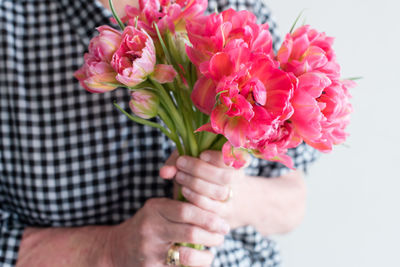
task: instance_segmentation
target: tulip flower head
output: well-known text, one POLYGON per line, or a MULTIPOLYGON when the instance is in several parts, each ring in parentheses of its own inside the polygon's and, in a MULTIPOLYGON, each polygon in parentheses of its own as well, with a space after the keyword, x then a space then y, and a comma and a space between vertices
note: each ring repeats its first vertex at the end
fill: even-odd
POLYGON ((144 31, 136 29, 132 26, 127 26, 123 32, 121 44, 114 54, 111 63, 117 74, 116 79, 123 84, 129 87, 134 87, 147 79, 147 76, 153 72, 156 63, 155 48, 153 42, 149 35, 144 31))
POLYGON ((110 64, 112 56, 121 43, 122 37, 121 33, 114 29, 108 26, 102 26, 96 29, 99 31, 99 35, 95 37, 90 41, 89 48, 89 52, 85 54, 84 59, 85 63, 81 68, 74 73, 74 75, 80 82, 80 83, 87 91, 95 93, 101 93, 113 90, 117 88, 119 83, 116 79, 117 74, 110 64))

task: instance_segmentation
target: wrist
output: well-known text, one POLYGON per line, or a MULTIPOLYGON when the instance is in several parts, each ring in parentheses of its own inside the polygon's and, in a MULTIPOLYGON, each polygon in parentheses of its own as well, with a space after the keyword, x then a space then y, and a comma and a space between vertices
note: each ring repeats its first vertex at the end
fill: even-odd
POLYGON ((231 209, 230 219, 229 219, 232 228, 235 228, 245 226, 251 224, 251 218, 248 217, 247 211, 251 205, 249 198, 252 193, 250 189, 253 177, 245 175, 242 171, 241 175, 234 177, 235 182, 232 185, 232 191, 233 195, 230 201, 231 209))
POLYGON ((113 237, 115 233, 115 226, 100 226, 97 233, 95 233, 99 238, 95 242, 97 243, 92 246, 97 249, 92 254, 92 264, 89 266, 106 267, 113 267, 115 266, 113 258, 114 239, 113 237))

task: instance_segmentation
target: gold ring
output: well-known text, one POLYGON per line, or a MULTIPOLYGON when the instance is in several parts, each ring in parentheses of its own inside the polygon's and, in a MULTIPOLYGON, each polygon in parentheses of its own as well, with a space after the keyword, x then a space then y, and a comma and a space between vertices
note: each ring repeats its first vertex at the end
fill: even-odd
POLYGON ((180 259, 179 250, 179 246, 173 245, 169 248, 167 255, 166 262, 166 264, 169 266, 180 266, 180 259))
POLYGON ((227 198, 221 202, 227 203, 226 202, 230 201, 233 197, 233 192, 232 188, 229 188, 229 192, 227 198))

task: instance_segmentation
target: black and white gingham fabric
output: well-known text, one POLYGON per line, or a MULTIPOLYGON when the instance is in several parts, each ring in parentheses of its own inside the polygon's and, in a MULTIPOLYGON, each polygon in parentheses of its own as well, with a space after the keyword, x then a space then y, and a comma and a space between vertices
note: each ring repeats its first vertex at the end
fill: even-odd
MULTIPOLYGON (((28 226, 51 227, 63 227, 102 224, 116 224, 131 217, 150 198, 172 196, 172 184, 158 177, 158 171, 172 150, 170 143, 156 130, 132 122, 113 107, 112 102, 116 101, 126 108, 130 97, 126 91, 120 90, 105 94, 90 94, 80 87, 72 74, 83 64, 83 55, 96 26, 109 23, 110 13, 94 0, 0 0, 0 247, 0 266, 15 266, 19 244, 24 228, 28 226)), ((280 262, 278 251, 274 242, 262 236, 249 226, 232 231, 228 236, 223 246, 212 249, 216 256, 213 266, 278 266, 280 262)), ((263 21, 270 20, 270 12, 261 0, 210 0, 209 5, 211 11, 224 9, 231 6, 238 9, 250 9, 263 21)), ((281 175, 285 170, 281 165, 255 159, 247 172, 268 177, 281 175)), ((291 152, 295 159, 296 166, 303 169, 314 159, 314 152, 304 145, 291 152)), ((271 21, 271 30, 276 41, 275 26, 271 21)))

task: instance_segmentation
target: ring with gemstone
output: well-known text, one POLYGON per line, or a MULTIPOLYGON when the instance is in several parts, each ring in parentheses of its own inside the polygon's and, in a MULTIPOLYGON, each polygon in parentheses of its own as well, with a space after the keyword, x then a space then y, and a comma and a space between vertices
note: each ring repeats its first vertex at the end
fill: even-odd
POLYGON ((179 246, 173 245, 169 248, 169 249, 167 253, 166 264, 169 266, 180 266, 180 259, 179 250, 179 246))

